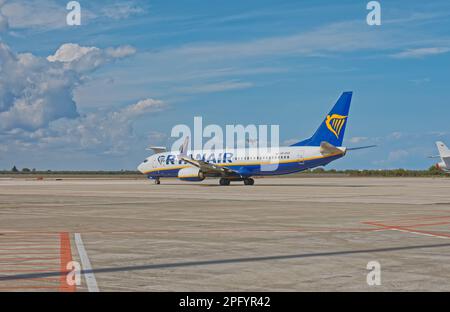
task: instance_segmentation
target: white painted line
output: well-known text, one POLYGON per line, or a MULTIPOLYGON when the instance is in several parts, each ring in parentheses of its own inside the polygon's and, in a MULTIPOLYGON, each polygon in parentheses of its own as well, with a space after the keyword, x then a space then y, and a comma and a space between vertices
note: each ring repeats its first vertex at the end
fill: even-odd
POLYGON ((440 238, 446 239, 450 239, 450 237, 444 236, 441 235, 428 233, 418 232, 411 230, 401 229, 395 228, 391 228, 391 230, 407 233, 410 233, 424 236, 440 238))
POLYGON ((81 262, 83 271, 87 271, 89 272, 83 274, 85 277, 86 282, 88 289, 89 292, 99 292, 99 290, 95 276, 93 272, 92 271, 92 267, 89 259, 86 252, 81 236, 79 233, 75 233, 74 236, 76 245, 81 262))

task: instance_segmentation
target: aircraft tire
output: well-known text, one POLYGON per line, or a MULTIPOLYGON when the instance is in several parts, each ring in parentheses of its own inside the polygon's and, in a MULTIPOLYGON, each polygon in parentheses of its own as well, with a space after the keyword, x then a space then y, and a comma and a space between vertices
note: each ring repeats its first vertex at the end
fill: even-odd
POLYGON ((248 179, 244 179, 244 184, 247 185, 254 185, 254 179, 250 178, 246 178, 248 179))

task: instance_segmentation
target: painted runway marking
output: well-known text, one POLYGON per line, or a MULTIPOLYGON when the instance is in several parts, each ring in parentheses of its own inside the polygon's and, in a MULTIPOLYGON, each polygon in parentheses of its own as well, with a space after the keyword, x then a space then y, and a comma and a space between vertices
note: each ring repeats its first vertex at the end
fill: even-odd
POLYGON ((450 239, 450 235, 443 233, 439 233, 414 229, 409 226, 396 226, 388 225, 380 223, 372 222, 363 222, 363 223, 375 226, 382 227, 382 228, 391 230, 420 235, 439 238, 448 239, 450 239))
POLYGON ((69 284, 67 280, 67 275, 70 273, 67 269, 67 264, 72 261, 72 257, 70 239, 69 233, 65 232, 60 234, 60 273, 61 271, 60 279, 60 292, 72 292, 76 291, 76 284, 69 284))
POLYGON ((99 292, 99 290, 95 276, 93 272, 91 264, 86 251, 80 234, 75 232, 74 236, 76 245, 81 262, 86 282, 89 292, 99 292))
POLYGON ((74 288, 68 287, 66 283, 61 283, 66 281, 62 264, 71 259, 70 243, 69 234, 56 232, 43 234, 31 232, 10 232, 0 231, 0 276, 3 280, 0 286, 0 291, 12 291, 17 290, 21 291, 32 290, 74 291, 74 288), (41 272, 53 272, 54 276, 30 276, 19 281, 14 279, 9 279, 18 273, 25 274, 35 274, 41 272))

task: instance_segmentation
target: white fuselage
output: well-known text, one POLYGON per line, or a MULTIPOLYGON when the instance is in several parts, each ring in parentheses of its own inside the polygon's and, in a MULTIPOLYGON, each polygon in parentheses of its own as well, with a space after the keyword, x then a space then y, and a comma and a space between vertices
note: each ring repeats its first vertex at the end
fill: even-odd
MULTIPOLYGON (((188 153, 188 156, 196 160, 201 160, 222 167, 226 167, 235 171, 244 177, 255 176, 288 174, 327 164, 331 161, 341 157, 345 154, 346 148, 340 147, 337 152, 323 154, 320 147, 305 146, 299 147, 281 147, 277 149, 260 149, 256 148, 240 149, 212 150, 194 150, 188 153)), ((166 152, 153 155, 148 158, 138 166, 138 170, 150 178, 165 177, 178 177, 178 171, 193 166, 179 159, 179 152, 166 152)))

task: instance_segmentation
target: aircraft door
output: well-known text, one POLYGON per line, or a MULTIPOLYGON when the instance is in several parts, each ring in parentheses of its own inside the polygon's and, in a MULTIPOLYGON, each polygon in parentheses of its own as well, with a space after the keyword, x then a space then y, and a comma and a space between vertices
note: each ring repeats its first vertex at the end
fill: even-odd
POLYGON ((298 164, 303 165, 304 163, 304 155, 303 151, 299 151, 296 156, 298 164))

